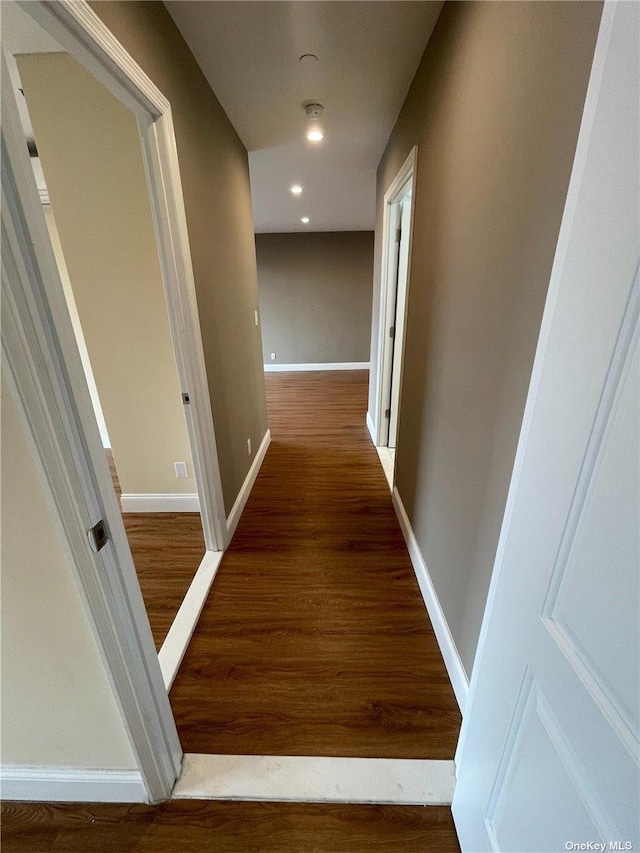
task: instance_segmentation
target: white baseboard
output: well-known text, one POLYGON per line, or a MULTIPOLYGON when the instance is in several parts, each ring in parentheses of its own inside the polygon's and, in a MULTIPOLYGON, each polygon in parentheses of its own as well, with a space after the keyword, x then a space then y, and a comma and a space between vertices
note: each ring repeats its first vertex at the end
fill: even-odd
POLYGON ((366 419, 366 424, 372 440, 374 446, 377 444, 376 429, 370 412, 367 412, 366 419))
POLYGON ((6 765, 0 768, 1 797, 5 800, 36 801, 139 803, 147 802, 146 791, 140 772, 136 770, 103 770, 60 767, 47 767, 6 765))
POLYGON ((265 372, 281 372, 304 371, 319 371, 342 370, 369 370, 370 366, 370 362, 346 362, 344 363, 311 363, 277 364, 271 363, 263 365, 265 372))
POLYGON ((239 521, 245 505, 248 499, 271 441, 271 437, 270 430, 267 430, 261 443, 256 453, 255 457, 230 513, 227 519, 228 541, 230 542, 233 536, 239 521))
POLYGON ((393 487, 392 500, 405 540, 420 588, 444 661, 461 713, 464 717, 469 689, 469 681, 440 603, 424 559, 397 489, 393 487))
POLYGON ((200 508, 198 494, 151 494, 122 494, 120 501, 122 513, 148 513, 177 512, 199 512, 200 508))
POLYGON ((223 551, 207 551, 204 556, 175 617, 158 655, 159 662, 165 686, 168 692, 172 685, 190 641, 212 584, 223 556, 223 551))
POLYGON ((326 802, 425 805, 447 805, 451 803, 455 782, 455 766, 452 760, 427 760, 292 756, 188 754, 184 756, 181 774, 172 793, 172 799, 207 799, 294 802, 326 802))

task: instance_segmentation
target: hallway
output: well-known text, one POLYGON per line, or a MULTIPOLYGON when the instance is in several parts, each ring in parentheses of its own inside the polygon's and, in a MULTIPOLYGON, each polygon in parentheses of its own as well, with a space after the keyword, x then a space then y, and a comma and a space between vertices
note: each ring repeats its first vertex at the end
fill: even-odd
POLYGON ((268 411, 272 442, 231 545, 225 555, 170 695, 182 746, 186 753, 210 753, 453 759, 461 719, 395 515, 383 471, 364 424, 368 375, 366 371, 267 374, 268 411))

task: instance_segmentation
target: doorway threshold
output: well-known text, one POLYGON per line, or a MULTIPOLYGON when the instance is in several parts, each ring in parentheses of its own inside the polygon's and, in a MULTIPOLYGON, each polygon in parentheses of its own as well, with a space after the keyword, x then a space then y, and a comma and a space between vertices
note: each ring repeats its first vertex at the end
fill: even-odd
POLYGON ((197 754, 186 753, 184 757, 181 774, 172 792, 172 799, 196 799, 292 802, 415 805, 450 805, 455 784, 455 763, 450 760, 357 758, 300 756, 197 754))
POLYGON ((394 465, 395 465, 395 450, 386 446, 376 446, 376 450, 378 454, 390 491, 393 491, 394 465))

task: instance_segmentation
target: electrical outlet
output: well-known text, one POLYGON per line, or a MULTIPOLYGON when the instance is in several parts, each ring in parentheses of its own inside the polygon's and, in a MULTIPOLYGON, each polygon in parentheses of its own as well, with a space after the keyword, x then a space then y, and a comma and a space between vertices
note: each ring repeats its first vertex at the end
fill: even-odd
POLYGON ((272 361, 275 361, 276 359, 276 353, 273 353, 273 351, 270 355, 272 361))
POLYGON ((258 326, 259 324, 259 320, 258 313, 257 309, 254 313, 255 319, 255 325, 258 326))
POLYGON ((251 444, 251 438, 247 439, 247 452, 250 457, 252 451, 251 444))
POLYGON ((187 473, 187 462, 174 462, 175 474, 176 478, 187 478, 188 474, 187 473))

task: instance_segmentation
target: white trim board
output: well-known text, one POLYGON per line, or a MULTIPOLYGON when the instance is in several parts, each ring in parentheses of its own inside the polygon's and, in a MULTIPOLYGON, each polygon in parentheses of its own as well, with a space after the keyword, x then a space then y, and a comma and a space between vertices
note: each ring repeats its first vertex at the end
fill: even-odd
POLYGON ((227 519, 228 541, 230 543, 235 531, 258 474, 267 452, 271 439, 271 434, 269 428, 265 434, 251 466, 230 513, 227 519))
POLYGON ((141 774, 138 770, 81 769, 73 768, 5 765, 0 770, 1 795, 3 800, 59 802, 87 802, 142 803, 147 802, 146 790, 141 774))
POLYGON ((216 552, 207 551, 204 556, 175 617, 158 655, 159 662, 167 692, 170 690, 198 621, 224 553, 220 551, 216 552))
POLYGON ((122 494, 120 500, 121 509, 123 513, 200 512, 200 504, 198 494, 183 494, 179 493, 171 494, 122 494))
POLYGON ((455 781, 455 766, 453 761, 439 760, 384 759, 328 757, 190 754, 184 756, 182 772, 172 793, 172 799, 201 799, 360 803, 423 805, 447 805, 451 803, 455 781))
POLYGON ((376 446, 376 431, 374 422, 370 412, 368 410, 366 417, 366 424, 373 444, 376 446))
POLYGON ((350 370, 369 370, 370 366, 370 362, 345 362, 337 363, 310 363, 276 364, 271 363, 263 365, 265 372, 284 372, 315 371, 350 370))
POLYGON ((464 717, 469 689, 469 680, 460 657, 422 554, 397 488, 393 487, 392 500, 408 550, 420 588, 440 649, 461 713, 464 717))

